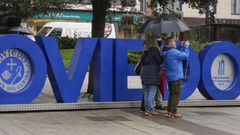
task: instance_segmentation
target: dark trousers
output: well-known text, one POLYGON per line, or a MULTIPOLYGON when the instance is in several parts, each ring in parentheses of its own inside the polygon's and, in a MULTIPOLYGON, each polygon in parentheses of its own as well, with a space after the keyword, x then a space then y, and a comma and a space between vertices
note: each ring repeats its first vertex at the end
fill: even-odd
POLYGON ((160 90, 158 87, 155 97, 155 100, 156 106, 162 106, 162 100, 160 90))
POLYGON ((172 81, 168 82, 169 91, 170 93, 169 92, 168 107, 168 112, 173 112, 171 113, 177 112, 177 108, 180 100, 181 90, 181 84, 182 84, 181 80, 175 80, 177 81, 172 81))

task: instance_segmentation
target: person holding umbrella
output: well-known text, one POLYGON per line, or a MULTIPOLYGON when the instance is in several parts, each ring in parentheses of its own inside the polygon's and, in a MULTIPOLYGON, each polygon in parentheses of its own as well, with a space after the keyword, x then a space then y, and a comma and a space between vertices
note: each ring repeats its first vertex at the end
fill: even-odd
POLYGON ((142 82, 144 93, 144 102, 145 115, 146 115, 150 116, 159 114, 156 110, 155 112, 154 104, 154 100, 158 87, 160 80, 160 66, 163 62, 162 56, 161 58, 160 55, 160 50, 157 43, 157 39, 156 36, 152 35, 147 35, 144 44, 144 50, 142 56, 141 55, 142 66, 140 74, 140 77, 142 82))
POLYGON ((168 112, 164 115, 167 117, 171 118, 175 118, 182 117, 182 113, 181 115, 178 111, 177 113, 177 108, 179 103, 181 92, 181 80, 182 80, 184 76, 183 73, 183 69, 182 60, 186 60, 187 59, 189 55, 189 51, 188 46, 189 48, 189 42, 187 41, 182 44, 179 48, 176 48, 176 42, 174 38, 170 37, 168 38, 167 39, 167 44, 163 49, 162 55, 164 59, 164 63, 166 68, 166 73, 168 84, 170 94, 169 95, 167 111, 168 112))
MULTIPOLYGON (((189 54, 187 50, 187 47, 181 47, 183 48, 183 52, 176 49, 176 43, 174 39, 173 38, 169 39, 168 37, 167 42, 167 47, 163 49, 164 53, 167 54, 169 49, 170 53, 171 51, 170 56, 166 55, 162 55, 165 57, 164 60, 165 65, 167 69, 166 68, 167 78, 168 82, 175 81, 177 81, 178 91, 179 91, 177 94, 173 93, 174 91, 172 86, 175 86, 175 82, 174 85, 168 85, 172 88, 171 89, 170 95, 171 99, 168 105, 168 112, 166 116, 181 116, 181 114, 177 113, 176 109, 178 105, 180 95, 181 87, 181 80, 183 76, 182 62, 179 57, 183 56, 188 57, 189 54), (171 55, 173 49, 174 50, 173 52, 179 51, 180 55, 180 56, 173 59, 169 58, 172 54, 171 55), (175 77, 171 78, 171 72, 173 72, 175 77), (176 68, 176 71, 172 70, 170 67, 176 68), (173 98, 174 102, 171 101, 173 98), (178 78, 177 80, 175 79, 178 78)), ((174 32, 182 32, 190 30, 190 28, 181 20, 177 18, 164 15, 147 21, 143 24, 143 26, 137 32, 142 33, 148 35, 152 35, 159 36, 163 34, 174 32)), ((187 45, 189 45, 189 42, 186 42, 187 45)))
MULTIPOLYGON (((165 68, 164 70, 163 65, 160 65, 160 74, 159 72, 160 76, 160 81, 158 85, 158 88, 155 95, 155 109, 164 110, 166 110, 166 106, 165 108, 162 104, 162 97, 164 96, 165 84, 166 79, 165 68)), ((160 52, 160 54, 163 48, 163 40, 165 41, 164 37, 163 36, 159 37, 157 35, 157 44, 158 44, 157 48, 158 48, 160 52)), ((144 100, 144 96, 143 94, 141 105, 140 111, 143 112, 145 112, 144 100)))

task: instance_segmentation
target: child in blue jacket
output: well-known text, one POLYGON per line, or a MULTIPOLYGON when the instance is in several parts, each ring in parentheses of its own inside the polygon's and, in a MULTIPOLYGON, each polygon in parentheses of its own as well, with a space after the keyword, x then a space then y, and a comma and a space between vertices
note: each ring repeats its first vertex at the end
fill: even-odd
POLYGON ((178 48, 176 48, 176 42, 174 38, 170 37, 168 38, 167 39, 167 47, 166 45, 163 49, 162 55, 164 59, 164 63, 165 65, 167 78, 168 82, 169 92, 170 92, 168 102, 168 112, 164 115, 167 117, 175 118, 183 116, 181 114, 177 112, 177 108, 179 103, 181 92, 181 86, 182 80, 184 76, 183 73, 183 69, 182 60, 186 60, 187 59, 189 55, 189 51, 188 46, 189 48, 189 43, 188 41, 186 42, 178 48))

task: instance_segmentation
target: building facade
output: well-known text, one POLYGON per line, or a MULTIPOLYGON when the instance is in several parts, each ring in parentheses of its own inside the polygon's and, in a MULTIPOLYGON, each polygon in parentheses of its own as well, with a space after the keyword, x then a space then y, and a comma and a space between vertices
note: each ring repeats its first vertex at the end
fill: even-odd
POLYGON ((207 38, 213 40, 227 40, 235 42, 237 42, 237 40, 240 40, 240 0, 218 0, 218 2, 215 9, 216 14, 215 15, 215 22, 211 25, 206 25, 206 18, 205 14, 199 14, 199 10, 190 8, 189 6, 185 4, 182 7, 184 23, 185 21, 190 27, 194 29, 196 33, 190 33, 192 34, 199 37, 203 39, 207 38))
MULTIPOLYGON (((67 9, 60 10, 57 12, 53 14, 48 15, 44 14, 39 14, 28 20, 28 25, 34 33, 36 33, 41 29, 43 25, 49 22, 91 22, 92 20, 92 6, 90 0, 82 0, 80 3, 79 0, 69 0, 71 8, 67 9)), ((117 37, 122 38, 127 38, 136 37, 136 31, 134 25, 143 14, 142 10, 141 9, 141 4, 139 0, 129 0, 128 2, 130 5, 123 9, 120 9, 121 1, 119 0, 114 0, 110 2, 112 2, 112 6, 109 11, 107 15, 107 22, 114 23, 115 27, 117 31, 117 37), (129 26, 125 26, 124 19, 127 15, 131 15, 133 22, 133 24, 129 24, 129 26), (136 5, 134 6, 131 5, 136 5)))

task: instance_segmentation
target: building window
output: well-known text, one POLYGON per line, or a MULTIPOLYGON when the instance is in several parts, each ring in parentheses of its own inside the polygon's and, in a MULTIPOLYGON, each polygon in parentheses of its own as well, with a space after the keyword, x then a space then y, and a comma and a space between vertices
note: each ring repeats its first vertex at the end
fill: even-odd
POLYGON ((240 0, 232 0, 232 8, 231 6, 232 14, 235 15, 240 15, 240 0))
POLYGON ((134 6, 136 5, 136 0, 111 0, 110 3, 111 1, 111 5, 116 6, 122 6, 120 5, 131 6, 129 7, 134 6))
POLYGON ((66 0, 70 3, 74 3, 83 4, 91 4, 91 1, 89 0, 66 0))
POLYGON ((175 0, 174 6, 175 10, 182 11, 183 0, 175 0))
POLYGON ((62 28, 54 28, 50 34, 48 35, 51 36, 55 36, 60 37, 62 34, 62 28))
POLYGON ((172 0, 168 3, 167 8, 177 11, 182 11, 182 8, 183 0, 172 0))

